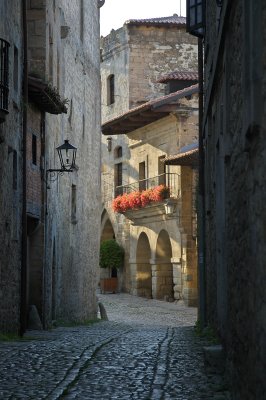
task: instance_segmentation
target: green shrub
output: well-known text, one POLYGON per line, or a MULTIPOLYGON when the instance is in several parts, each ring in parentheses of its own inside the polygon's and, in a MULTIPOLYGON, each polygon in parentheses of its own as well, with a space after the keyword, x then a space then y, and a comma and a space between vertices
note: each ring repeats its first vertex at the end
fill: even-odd
POLYGON ((123 265, 124 255, 124 250, 114 239, 110 239, 110 240, 103 241, 100 246, 100 267, 103 268, 114 268, 118 269, 119 268, 123 265))

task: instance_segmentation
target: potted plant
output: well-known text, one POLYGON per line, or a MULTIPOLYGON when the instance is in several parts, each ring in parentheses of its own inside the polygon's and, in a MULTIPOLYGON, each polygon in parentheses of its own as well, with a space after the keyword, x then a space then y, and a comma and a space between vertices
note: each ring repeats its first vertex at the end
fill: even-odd
POLYGON ((117 274, 117 270, 123 265, 124 255, 124 249, 113 239, 109 239, 111 240, 106 240, 101 243, 100 248, 100 267, 108 270, 109 277, 101 279, 100 282, 101 292, 110 292, 114 293, 117 291, 118 283, 117 274))

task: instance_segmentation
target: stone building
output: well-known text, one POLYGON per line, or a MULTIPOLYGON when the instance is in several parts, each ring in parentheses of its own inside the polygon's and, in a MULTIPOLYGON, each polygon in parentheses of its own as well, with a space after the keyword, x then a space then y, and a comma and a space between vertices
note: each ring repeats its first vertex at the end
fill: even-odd
POLYGON ((266 10, 265 1, 258 0, 254 2, 239 0, 232 2, 226 1, 206 2, 205 24, 194 26, 192 16, 196 9, 192 5, 189 30, 193 33, 201 36, 205 29, 204 42, 204 111, 202 124, 204 152, 205 184, 205 202, 204 219, 205 223, 206 313, 207 322, 215 327, 219 334, 226 353, 233 391, 233 398, 239 400, 265 399, 266 386, 265 376, 266 372, 265 352, 266 346, 266 294, 265 287, 266 281, 265 258, 266 254, 265 237, 265 210, 264 201, 266 184, 265 180, 266 118, 265 110, 266 102, 266 10))
MULTIPOLYGON (((166 217, 163 205, 150 207, 151 213, 148 222, 143 214, 149 209, 130 212, 124 214, 114 213, 111 206, 113 198, 122 191, 126 191, 137 185, 141 190, 139 181, 145 181, 145 189, 166 182, 166 168, 163 161, 165 156, 175 154, 183 146, 197 140, 197 129, 195 124, 197 111, 196 89, 187 95, 193 98, 187 101, 181 90, 196 83, 198 76, 194 74, 197 64, 197 41, 185 32, 185 18, 176 16, 146 20, 128 20, 122 28, 112 32, 102 40, 102 62, 101 66, 102 88, 102 114, 103 124, 102 129, 104 134, 102 152, 102 197, 103 203, 102 226, 102 240, 113 237, 124 246, 126 252, 124 270, 119 273, 120 288, 135 294, 159 298, 168 297, 183 298, 191 305, 197 302, 196 266, 193 260, 193 273, 186 271, 186 264, 181 255, 181 235, 176 216, 166 217), (157 270, 162 263, 167 267, 161 281, 169 282, 168 287, 162 288, 154 277, 160 274, 157 270), (193 283, 181 286, 181 270, 193 283), (170 76, 174 70, 178 70, 176 76, 170 76), (188 71, 190 76, 185 76, 184 71, 188 71), (150 184, 153 177, 154 185, 150 184), (165 229, 161 232, 162 224, 165 229), (157 113, 152 110, 158 108, 157 113)), ((170 167, 175 170, 172 175, 180 176, 180 167, 170 167)), ((176 181, 175 190, 181 189, 176 181)), ((185 249, 185 238, 183 234, 183 244, 185 249)), ((168 178, 172 174, 168 171, 168 178)))
MULTIPOLYGON (((83 321, 97 317, 95 290, 97 280, 100 226, 100 211, 95 205, 100 204, 100 90, 99 13, 100 2, 95 1, 89 4, 82 2, 38 0, 25 2, 24 7, 24 36, 20 33, 20 40, 25 36, 28 40, 23 42, 27 69, 19 81, 24 84, 24 109, 22 101, 19 115, 23 120, 25 146, 23 153, 21 145, 19 155, 25 160, 24 179, 25 189, 21 198, 25 208, 23 212, 24 230, 22 236, 22 254, 21 271, 18 275, 19 286, 21 285, 21 299, 16 298, 16 306, 21 308, 21 331, 25 331, 30 308, 33 304, 39 315, 42 326, 46 328, 50 326, 53 320, 83 321), (76 166, 71 173, 60 172, 61 167, 56 150, 66 139, 77 148, 76 166)), ((20 272, 20 261, 13 266, 20 272)), ((20 286, 15 290, 20 292, 20 286)), ((11 289, 6 287, 7 293, 11 289)))
POLYGON ((0 260, 0 331, 18 331, 20 324, 20 279, 22 227, 21 223, 22 219, 23 166, 21 150, 23 141, 22 116, 23 105, 22 94, 23 50, 22 2, 17 0, 12 2, 0 2, 0 9, 1 22, 0 27, 0 149, 1 153, 0 162, 0 260))

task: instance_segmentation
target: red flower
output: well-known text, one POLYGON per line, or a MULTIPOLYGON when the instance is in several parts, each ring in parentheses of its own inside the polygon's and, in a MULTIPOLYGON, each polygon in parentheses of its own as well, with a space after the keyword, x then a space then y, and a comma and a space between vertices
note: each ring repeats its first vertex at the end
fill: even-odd
POLYGON ((145 190, 141 192, 141 197, 140 195, 141 200, 141 204, 143 208, 144 207, 150 203, 151 201, 152 189, 148 189, 150 190, 145 190))
POLYGON ((138 192, 132 192, 129 194, 128 195, 128 201, 131 209, 136 209, 141 207, 142 206, 141 199, 141 193, 137 191, 138 192))
POLYGON ((123 213, 128 210, 133 209, 138 209, 146 206, 152 202, 160 202, 168 196, 169 196, 169 188, 164 185, 159 185, 157 187, 139 192, 139 191, 129 193, 129 194, 125 193, 118 196, 113 200, 112 205, 113 210, 118 213, 123 213))

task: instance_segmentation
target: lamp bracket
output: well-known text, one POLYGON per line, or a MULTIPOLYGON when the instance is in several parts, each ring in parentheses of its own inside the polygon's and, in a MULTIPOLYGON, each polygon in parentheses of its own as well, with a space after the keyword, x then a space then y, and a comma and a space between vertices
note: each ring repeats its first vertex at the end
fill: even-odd
POLYGON ((46 181, 45 179, 46 185, 46 189, 50 189, 48 182, 48 178, 49 178, 49 182, 53 182, 57 180, 60 175, 62 176, 65 172, 73 172, 73 170, 71 168, 70 170, 64 169, 47 169, 46 172, 46 181))

